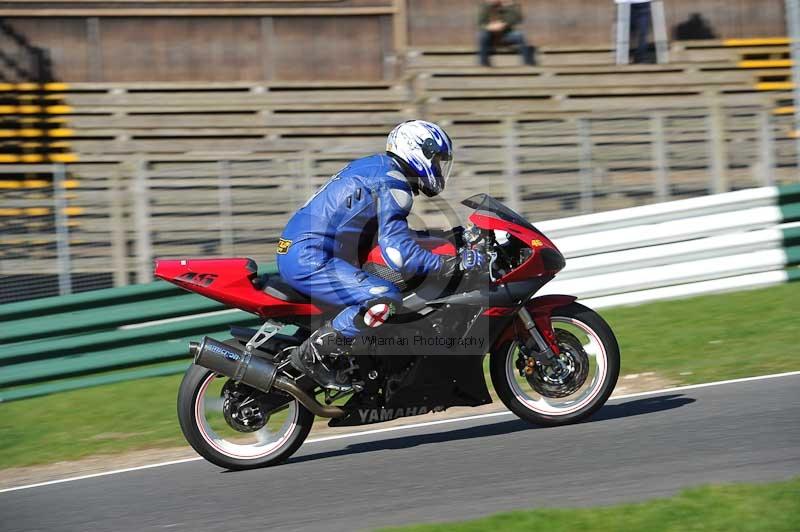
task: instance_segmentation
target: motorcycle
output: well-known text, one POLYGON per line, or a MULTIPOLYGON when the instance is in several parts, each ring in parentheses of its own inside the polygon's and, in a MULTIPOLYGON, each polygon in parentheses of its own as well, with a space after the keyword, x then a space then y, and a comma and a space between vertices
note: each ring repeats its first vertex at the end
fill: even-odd
POLYGON ((329 426, 357 426, 442 411, 455 406, 475 407, 493 402, 486 383, 484 360, 488 354, 488 372, 497 397, 518 417, 535 425, 556 426, 585 420, 605 404, 616 384, 620 365, 619 346, 612 330, 599 314, 566 295, 535 296, 566 264, 557 247, 528 221, 489 195, 478 194, 461 202, 472 210, 467 227, 418 235, 418 244, 436 254, 453 256, 465 247, 482 251, 489 259, 486 271, 447 278, 404 278, 386 265, 376 244, 361 259, 362 270, 395 283, 404 292, 403 304, 392 314, 377 306, 378 316, 390 316, 381 327, 369 330, 351 345, 350 353, 330 360, 340 386, 324 389, 289 365, 288 354, 339 309, 317 304, 288 286, 277 274, 258 275, 256 262, 248 258, 156 260, 155 275, 183 288, 258 316, 264 323, 258 330, 231 326, 231 338, 221 342, 207 337, 189 346, 194 362, 186 371, 178 392, 178 418, 187 441, 205 459, 224 468, 236 470, 267 466, 284 461, 298 449, 309 433, 316 416, 329 419, 329 426))

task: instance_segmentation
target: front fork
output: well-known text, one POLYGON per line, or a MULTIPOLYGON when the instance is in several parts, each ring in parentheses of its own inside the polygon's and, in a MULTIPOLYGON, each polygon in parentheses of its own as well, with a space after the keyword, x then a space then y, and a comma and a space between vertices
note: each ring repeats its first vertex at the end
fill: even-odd
POLYGON ((529 334, 532 342, 526 342, 521 345, 521 349, 526 357, 534 359, 538 364, 548 366, 552 365, 560 353, 556 338, 552 329, 548 322, 543 323, 540 325, 548 325, 541 330, 527 309, 523 306, 518 313, 519 318, 529 334))

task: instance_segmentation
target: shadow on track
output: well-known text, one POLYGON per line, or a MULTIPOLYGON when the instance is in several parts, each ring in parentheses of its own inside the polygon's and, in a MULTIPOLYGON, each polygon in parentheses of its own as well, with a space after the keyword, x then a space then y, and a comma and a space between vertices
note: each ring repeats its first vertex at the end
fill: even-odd
MULTIPOLYGON (((340 450, 312 454, 291 458, 287 463, 291 464, 340 456, 396 449, 405 449, 422 445, 439 443, 509 434, 521 431, 543 429, 544 427, 533 426, 519 419, 454 430, 445 430, 435 433, 400 437, 354 444, 340 450)), ((607 405, 584 423, 592 423, 653 413, 669 410, 693 403, 696 399, 685 397, 679 394, 651 397, 633 400, 620 404, 607 405)))

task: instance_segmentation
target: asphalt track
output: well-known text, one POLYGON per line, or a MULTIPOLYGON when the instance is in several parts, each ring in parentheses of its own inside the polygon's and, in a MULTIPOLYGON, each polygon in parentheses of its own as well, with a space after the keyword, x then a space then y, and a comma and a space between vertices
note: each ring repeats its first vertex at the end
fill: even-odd
POLYGON ((800 475, 800 374, 657 394, 612 401, 588 422, 560 428, 531 428, 509 414, 308 444, 285 465, 248 472, 224 472, 203 460, 20 490, 0 494, 0 530, 143 531, 355 530, 387 525, 472 518, 507 509, 597 505, 667 496, 680 489, 704 483, 781 480, 800 475))

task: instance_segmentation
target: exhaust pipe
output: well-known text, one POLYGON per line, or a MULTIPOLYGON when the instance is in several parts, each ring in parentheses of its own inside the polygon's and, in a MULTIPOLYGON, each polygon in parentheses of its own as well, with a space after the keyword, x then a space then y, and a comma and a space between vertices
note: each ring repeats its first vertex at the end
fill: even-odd
POLYGON ((290 379, 284 376, 279 376, 277 368, 272 362, 204 336, 202 343, 190 342, 189 347, 189 352, 194 358, 194 363, 200 366, 233 379, 268 394, 272 388, 278 389, 291 395, 317 416, 329 418, 343 417, 346 412, 337 406, 324 406, 290 379))
POLYGON ((278 376, 275 381, 274 388, 288 393, 294 397, 309 410, 317 416, 328 418, 334 418, 343 417, 346 413, 342 408, 334 406, 325 406, 321 404, 312 396, 302 389, 293 381, 285 376, 278 376))

